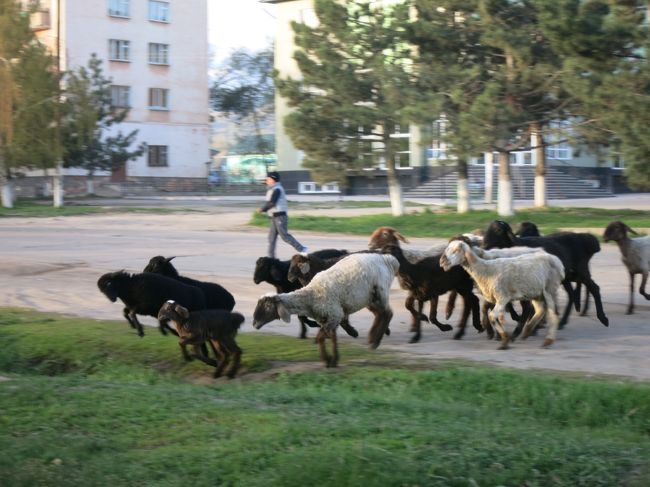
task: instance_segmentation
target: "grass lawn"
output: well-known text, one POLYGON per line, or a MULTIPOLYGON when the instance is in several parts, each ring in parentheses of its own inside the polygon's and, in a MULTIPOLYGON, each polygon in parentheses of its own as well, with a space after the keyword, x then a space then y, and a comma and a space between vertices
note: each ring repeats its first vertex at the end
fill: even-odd
MULTIPOLYGON (((413 212, 396 218, 389 213, 348 217, 309 216, 297 215, 291 216, 290 225, 291 230, 300 230, 344 233, 362 235, 370 235, 378 226, 392 226, 408 237, 434 237, 447 238, 476 229, 485 229, 490 222, 496 219, 501 219, 494 210, 477 210, 462 214, 456 213, 455 209, 447 208, 431 212, 428 208, 423 211, 413 212)), ((533 221, 544 235, 565 228, 603 229, 613 220, 622 220, 633 228, 650 228, 650 212, 639 210, 612 210, 589 208, 568 208, 553 207, 542 209, 529 209, 516 211, 515 216, 507 219, 515 231, 521 221, 533 221)), ((264 215, 254 214, 250 221, 251 225, 268 226, 268 220, 264 215)), ((603 236, 601 230, 597 236, 603 236)))
POLYGON ((455 362, 408 363, 398 357, 352 345, 343 348, 340 369, 268 374, 278 364, 311 364, 318 359, 314 341, 250 332, 237 338, 244 351, 241 379, 210 379, 210 369, 203 364, 182 362, 175 338, 163 337, 153 328, 140 340, 123 321, 99 321, 0 308, 0 375, 9 379, 0 381, 0 485, 14 486, 51 485, 62 486, 322 486, 623 486, 638 487, 650 485, 650 384, 527 371, 514 371, 455 362))
POLYGON ((111 207, 71 204, 68 201, 63 207, 57 208, 53 207, 51 200, 19 200, 15 203, 13 208, 5 208, 0 206, 0 218, 5 217, 46 217, 71 216, 101 214, 114 213, 118 212, 125 213, 157 213, 161 214, 177 212, 193 212, 198 210, 185 208, 163 208, 141 207, 111 207))

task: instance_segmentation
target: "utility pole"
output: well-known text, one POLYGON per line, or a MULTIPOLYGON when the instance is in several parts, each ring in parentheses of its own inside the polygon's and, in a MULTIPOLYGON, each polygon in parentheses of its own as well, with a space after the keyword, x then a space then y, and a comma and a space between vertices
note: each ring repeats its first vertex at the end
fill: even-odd
POLYGON ((55 173, 53 177, 53 206, 57 208, 63 207, 63 197, 64 193, 63 182, 63 166, 62 155, 61 132, 61 54, 61 0, 56 0, 57 9, 56 32, 56 68, 58 80, 56 101, 55 108, 55 144, 56 164, 55 173))

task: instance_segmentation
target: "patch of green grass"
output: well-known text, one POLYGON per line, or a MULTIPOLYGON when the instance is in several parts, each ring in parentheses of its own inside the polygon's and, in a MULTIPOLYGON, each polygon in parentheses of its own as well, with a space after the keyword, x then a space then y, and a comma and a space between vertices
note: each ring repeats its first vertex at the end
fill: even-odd
POLYGON ((650 484, 650 385, 618 380, 584 379, 530 371, 516 371, 454 363, 390 367, 396 361, 350 362, 371 356, 356 346, 342 352, 342 368, 302 373, 283 373, 258 380, 246 380, 258 364, 274 360, 314 360, 313 342, 251 333, 239 335, 247 366, 241 380, 195 383, 196 374, 207 375, 206 365, 183 364, 173 338, 159 336, 155 329, 140 340, 121 322, 98 322, 11 309, 0 309, 0 374, 11 378, 0 383, 0 477, 2 485, 112 486, 159 485, 230 486, 480 486, 645 486, 650 484), (45 367, 46 360, 67 366, 45 367))
MULTIPOLYGON (((298 215, 291 216, 291 230, 298 230, 369 235, 379 226, 392 226, 408 237, 432 237, 447 238, 476 229, 485 229, 490 222, 496 219, 501 219, 494 210, 476 210, 460 215, 453 209, 447 207, 433 212, 427 208, 423 211, 411 213, 397 217, 390 214, 382 214, 347 217, 337 217, 298 215)), ((547 234, 566 228, 605 228, 611 221, 622 220, 632 227, 646 228, 650 227, 650 212, 639 210, 612 210, 589 208, 567 208, 551 207, 543 209, 530 209, 517 211, 513 217, 507 219, 514 229, 523 221, 531 221, 537 224, 542 233, 547 234)), ((262 215, 256 214, 250 219, 250 224, 258 226, 268 226, 268 220, 262 215)))
POLYGON ((5 217, 47 217, 70 216, 115 213, 152 213, 163 214, 177 212, 191 212, 200 210, 184 208, 178 208, 136 207, 116 207, 96 206, 81 204, 66 204, 62 207, 58 208, 53 207, 51 201, 41 200, 20 200, 14 204, 14 208, 8 208, 0 207, 0 218, 5 217))

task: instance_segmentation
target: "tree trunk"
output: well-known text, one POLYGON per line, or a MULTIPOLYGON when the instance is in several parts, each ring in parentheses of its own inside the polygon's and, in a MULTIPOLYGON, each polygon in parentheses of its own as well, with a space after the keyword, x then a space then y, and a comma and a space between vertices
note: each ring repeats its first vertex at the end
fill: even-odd
POLYGON ((87 175, 86 182, 86 191, 87 195, 95 195, 95 188, 93 175, 94 174, 90 173, 87 175))
POLYGON ((2 206, 9 209, 14 207, 14 191, 13 184, 12 180, 3 176, 0 177, 1 195, 2 206))
POLYGON ((493 185, 494 163, 494 155, 491 151, 485 154, 485 175, 484 198, 484 202, 489 204, 493 203, 493 185))
POLYGON ((510 174, 509 157, 509 152, 498 152, 499 171, 498 194, 497 212, 499 216, 511 216, 514 214, 513 205, 512 190, 510 174))
POLYGON ((63 170, 61 162, 59 161, 55 169, 55 173, 52 180, 53 186, 53 205, 55 208, 59 208, 63 207, 63 192, 64 194, 63 185, 63 170))
POLYGON ((467 213, 471 208, 471 199, 468 186, 468 168, 467 161, 459 158, 458 163, 458 170, 457 193, 457 213, 467 213))
POLYGON ((383 126, 383 133, 384 155, 387 171, 387 182, 392 212, 393 216, 400 216, 404 215, 404 207, 402 190, 400 182, 397 175, 395 159, 395 153, 392 146, 392 142, 390 138, 391 129, 387 124, 383 126))
POLYGON ((547 207, 547 202, 545 176, 546 173, 545 168, 545 152, 544 141, 540 123, 534 123, 531 127, 531 139, 535 163, 534 203, 534 207, 547 207))

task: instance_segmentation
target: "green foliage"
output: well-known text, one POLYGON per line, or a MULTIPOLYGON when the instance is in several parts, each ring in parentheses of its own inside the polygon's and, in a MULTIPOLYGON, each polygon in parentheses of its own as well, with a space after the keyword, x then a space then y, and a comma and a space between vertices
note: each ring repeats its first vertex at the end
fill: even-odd
POLYGON ((25 10, 22 5, 14 0, 0 0, 0 178, 11 177, 11 169, 18 167, 52 167, 57 154, 52 152, 54 109, 57 102, 58 78, 53 69, 54 65, 53 60, 44 47, 37 42, 30 26, 29 10, 25 10))
POLYGON ((406 43, 404 26, 408 17, 407 7, 401 4, 393 8, 378 8, 375 2, 367 1, 345 3, 332 0, 316 0, 314 6, 319 23, 315 28, 295 21, 292 25, 298 50, 293 54, 301 73, 301 79, 275 77, 278 89, 293 111, 284 119, 285 127, 295 146, 305 152, 304 167, 310 170, 313 179, 321 183, 336 181, 343 187, 347 186, 348 172, 376 166, 381 160, 386 164, 390 181, 396 184, 395 165, 396 139, 390 137, 398 125, 407 122, 403 109, 405 98, 411 89, 410 46, 406 43))
POLYGON ((78 167, 86 170, 90 176, 98 170, 114 170, 124 165, 127 161, 141 156, 146 148, 144 143, 131 150, 137 135, 137 129, 126 134, 116 130, 114 126, 122 123, 128 114, 128 109, 112 107, 110 87, 111 81, 103 76, 101 65, 102 61, 93 54, 88 63, 87 67, 81 66, 74 71, 67 73, 65 97, 66 102, 65 119, 63 126, 63 143, 65 152, 64 167, 78 167))
MULTIPOLYGON (((0 475, 6 485, 86 486, 90 485, 303 486, 307 485, 434 486, 502 485, 507 486, 645 486, 650 480, 650 389, 647 384, 599 379, 588 379, 528 371, 515 371, 465 364, 423 362, 409 369, 397 359, 377 365, 345 365, 337 370, 258 375, 244 369, 242 378, 230 381, 197 380, 206 367, 182 362, 174 339, 151 332, 141 339, 132 334, 125 323, 84 320, 2 308, 0 323, 0 372, 10 380, 0 381, 0 450, 0 475)), ((248 365, 261 356, 283 360, 304 360, 314 344, 288 337, 274 337, 260 333, 241 333, 240 337, 248 365)))

